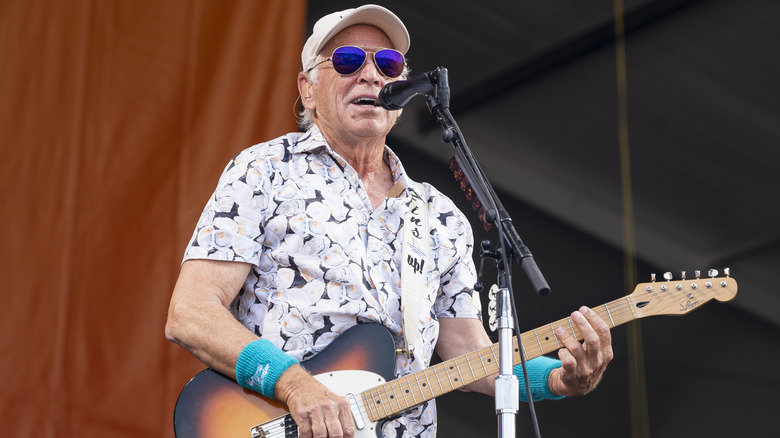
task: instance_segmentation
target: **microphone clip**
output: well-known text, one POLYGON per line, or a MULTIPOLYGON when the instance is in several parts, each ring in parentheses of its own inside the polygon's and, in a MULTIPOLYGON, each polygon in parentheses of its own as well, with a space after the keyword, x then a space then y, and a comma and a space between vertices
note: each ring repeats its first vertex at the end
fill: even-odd
POLYGON ((441 66, 428 73, 431 77, 432 82, 434 85, 432 93, 426 94, 426 103, 431 113, 435 115, 434 108, 440 107, 444 109, 449 109, 450 99, 450 90, 448 78, 448 72, 447 68, 441 66))
POLYGON ((406 80, 401 80, 392 82, 385 85, 379 93, 378 97, 379 105, 388 110, 400 110, 411 101, 411 99, 418 95, 425 95, 430 109, 431 105, 440 106, 443 100, 448 108, 449 103, 449 87, 447 81, 446 67, 438 67, 437 69, 414 76, 406 80))

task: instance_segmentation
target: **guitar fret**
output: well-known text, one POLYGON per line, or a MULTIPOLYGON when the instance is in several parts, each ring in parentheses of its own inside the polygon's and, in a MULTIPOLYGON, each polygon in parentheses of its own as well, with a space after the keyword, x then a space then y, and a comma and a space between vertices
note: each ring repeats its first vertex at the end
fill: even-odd
POLYGON ((606 311, 613 328, 615 327, 615 324, 608 306, 608 304, 604 304, 604 307, 606 311))
POLYGON ((374 415, 376 419, 383 418, 379 410, 378 403, 382 403, 380 399, 379 401, 378 390, 375 386, 374 388, 369 389, 369 393, 371 397, 370 403, 368 405, 369 409, 374 415))
POLYGON ((378 387, 377 386, 377 391, 376 405, 378 413, 381 406, 381 409, 384 413, 384 417, 388 416, 387 410, 385 409, 384 402, 382 399, 381 395, 379 392, 379 388, 382 386, 378 387))
MULTIPOLYGON (((523 342, 520 346, 522 349, 525 357, 527 358, 528 356, 527 350, 525 348, 525 343, 523 342)), ((495 354, 494 355, 495 357, 495 354)))
MULTIPOLYGON (((412 399, 415 405, 418 404, 417 399, 415 395, 415 391, 413 389, 409 389, 410 392, 412 396, 412 399)), ((407 377, 406 375, 405 380, 407 383, 407 388, 411 388, 411 380, 408 375, 407 377)))
POLYGON ((578 338, 576 331, 572 323, 571 318, 566 318, 567 321, 572 331, 572 335, 576 338, 578 338))
POLYGON ((364 402, 364 406, 365 406, 369 417, 373 421, 380 417, 374 413, 372 409, 372 405, 371 401, 373 397, 371 394, 371 389, 363 391, 360 395, 364 402))
POLYGON ((428 388, 430 392, 430 397, 428 398, 432 398, 436 396, 435 391, 434 393, 433 388, 430 384, 431 380, 430 374, 431 368, 427 368, 423 370, 423 374, 425 378, 425 379, 422 384, 423 389, 424 388, 428 388))
POLYGON ((539 347, 540 351, 540 355, 543 354, 544 354, 545 350, 538 335, 535 328, 533 331, 533 333, 539 347))
POLYGON ((404 410, 397 396, 397 391, 393 389, 393 384, 398 384, 397 381, 392 381, 388 384, 382 386, 390 390, 389 396, 388 396, 390 400, 390 407, 392 410, 392 401, 395 400, 395 401, 398 406, 398 411, 404 410))
POLYGON ((466 384, 465 380, 462 375, 458 364, 457 363, 457 358, 456 358, 451 361, 455 365, 450 366, 450 369, 454 371, 457 375, 457 376, 455 380, 456 382, 459 378, 460 380, 461 386, 466 384))
POLYGON ((380 418, 378 414, 373 411, 371 405, 372 397, 369 390, 366 390, 359 394, 355 394, 356 398, 357 396, 362 403, 365 408, 367 416, 371 421, 376 421, 380 418))
POLYGON ((485 376, 489 375, 488 371, 485 365, 484 360, 481 353, 479 352, 477 352, 477 354, 479 358, 482 365, 484 374, 485 376))
MULTIPOLYGON (((405 386, 400 383, 401 379, 396 379, 399 383, 399 389, 404 399, 404 403, 405 403, 407 407, 411 406, 414 404, 410 404, 406 396, 406 395, 409 391, 407 386, 405 386)), ((404 383, 405 382, 409 379, 404 379, 404 383)))
MULTIPOLYGON (((417 373, 414 374, 417 385, 421 395, 421 398, 425 399, 425 395, 423 391, 424 383, 422 386, 420 383, 418 378, 417 377, 417 373)), ((423 375, 425 370, 423 370, 423 375)))
POLYGON ((471 373, 473 378, 473 381, 477 381, 478 380, 471 365, 471 361, 469 359, 468 361, 468 356, 466 356, 467 361, 466 362, 471 373))
POLYGON ((633 301, 632 301, 630 296, 627 296, 626 299, 627 299, 629 304, 629 308, 631 311, 633 318, 634 319, 638 318, 637 317, 634 311, 634 306, 633 301))
POLYGON ((439 384, 441 391, 441 393, 445 393, 444 387, 443 386, 439 378, 437 371, 437 366, 433 366, 435 367, 431 367, 432 370, 438 384, 439 384))
POLYGON ((555 330, 552 324, 550 324, 551 334, 552 332, 552 337, 555 341, 559 349, 561 348, 561 345, 556 335, 555 334, 555 330))
MULTIPOLYGON (((490 350, 492 357, 494 366, 496 371, 498 371, 499 360, 498 359, 496 355, 496 348, 490 348, 490 350)), ((489 371, 486 375, 489 375, 493 373, 489 371)), ((523 347, 523 351, 525 352, 525 350, 523 347)), ((492 372, 493 368, 491 368, 492 372)))

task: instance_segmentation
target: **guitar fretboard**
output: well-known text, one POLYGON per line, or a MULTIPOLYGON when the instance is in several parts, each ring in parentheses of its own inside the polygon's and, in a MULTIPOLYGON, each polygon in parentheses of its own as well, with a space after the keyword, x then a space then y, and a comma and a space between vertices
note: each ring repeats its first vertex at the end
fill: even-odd
MULTIPOLYGON (((499 372, 499 343, 491 346, 447 360, 425 369, 396 379, 368 390, 360 394, 370 419, 375 422, 392 416, 434 398, 495 374, 499 372)), ((559 327, 564 327, 579 340, 584 339, 577 327, 568 317, 521 334, 524 357, 529 360, 557 350, 562 346, 553 331, 559 327)), ((636 319, 630 295, 592 309, 612 328, 636 319)), ((513 340, 513 364, 519 364, 521 360, 516 336, 513 340)))

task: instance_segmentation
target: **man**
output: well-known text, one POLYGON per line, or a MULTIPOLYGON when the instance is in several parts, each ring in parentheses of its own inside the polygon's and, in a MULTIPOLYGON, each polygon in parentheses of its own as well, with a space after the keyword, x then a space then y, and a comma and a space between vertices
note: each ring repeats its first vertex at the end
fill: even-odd
MULTIPOLYGON (((356 431, 348 401, 316 381, 299 363, 313 357, 347 329, 361 323, 377 323, 387 327, 401 351, 409 341, 410 354, 397 353, 395 375, 405 375, 428 367, 433 351, 445 360, 492 344, 482 326, 472 258, 472 231, 465 217, 450 200, 429 185, 422 187, 409 179, 397 157, 384 143, 400 112, 386 111, 375 103, 384 84, 404 77, 409 38, 406 27, 391 11, 370 5, 331 14, 318 21, 302 52, 302 71, 297 78, 306 133, 292 133, 245 150, 229 163, 199 221, 187 251, 171 301, 166 334, 170 340, 185 347, 208 366, 237 380, 239 384, 286 403, 302 437, 352 437, 356 431), (404 331, 402 304, 402 244, 406 216, 416 196, 426 200, 430 252, 420 270, 425 272, 415 316, 417 326, 404 331)), ((586 341, 581 345, 565 328, 555 331, 562 348, 559 361, 543 357, 528 363, 535 398, 556 398, 586 393, 595 387, 612 356, 610 332, 602 319, 584 307, 571 316, 586 341)), ((435 405, 432 400, 384 424, 383 436, 435 436, 435 405)), ((467 386, 467 390, 494 394, 494 378, 487 378, 467 386)))

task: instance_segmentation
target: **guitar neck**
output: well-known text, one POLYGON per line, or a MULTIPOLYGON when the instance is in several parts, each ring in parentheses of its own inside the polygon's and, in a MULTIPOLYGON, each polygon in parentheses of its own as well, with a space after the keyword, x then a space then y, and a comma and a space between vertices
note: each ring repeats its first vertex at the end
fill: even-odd
MULTIPOLYGON (((447 360, 425 369, 396 379, 368 390, 361 394, 370 418, 375 421, 390 417, 439 396, 461 388, 479 380, 498 373, 499 369, 499 343, 447 360)), ((556 327, 563 327, 570 331, 580 341, 583 337, 576 325, 568 317, 521 334, 523 351, 526 361, 557 350, 562 347, 554 333, 556 327)), ((611 328, 637 319, 630 296, 626 296, 593 309, 611 328)), ((521 360, 517 337, 513 337, 513 364, 519 364, 521 360)))
MULTIPOLYGON (((361 393, 369 417, 374 421, 390 417, 419 404, 497 373, 499 368, 499 344, 493 345, 443 362, 423 370, 404 376, 361 393)), ((683 315, 714 299, 723 302, 732 300, 736 295, 738 287, 736 282, 726 269, 726 277, 715 278, 717 271, 710 270, 710 278, 700 278, 697 270, 695 279, 683 279, 672 281, 670 277, 664 282, 640 283, 631 294, 592 309, 612 328, 640 318, 657 315, 683 315)), ((521 334, 522 346, 518 347, 517 338, 513 339, 513 364, 519 364, 521 347, 526 361, 557 350, 562 346, 553 332, 559 327, 565 328, 579 340, 584 339, 576 325, 568 317, 521 334)))

